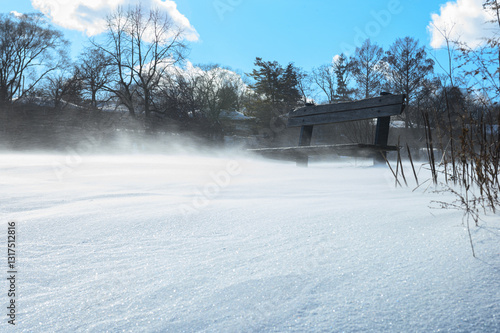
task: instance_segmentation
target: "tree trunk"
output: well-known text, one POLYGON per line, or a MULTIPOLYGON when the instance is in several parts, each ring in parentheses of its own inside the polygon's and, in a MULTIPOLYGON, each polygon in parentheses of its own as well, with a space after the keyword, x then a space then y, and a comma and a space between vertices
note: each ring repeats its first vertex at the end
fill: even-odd
POLYGON ((93 90, 92 93, 92 97, 91 104, 92 108, 97 109, 96 93, 97 92, 93 90))

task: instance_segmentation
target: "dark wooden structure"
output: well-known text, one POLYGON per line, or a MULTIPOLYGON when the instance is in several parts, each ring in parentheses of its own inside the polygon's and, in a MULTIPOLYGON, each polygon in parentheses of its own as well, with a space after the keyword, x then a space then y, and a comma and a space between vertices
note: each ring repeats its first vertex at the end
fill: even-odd
POLYGON ((329 154, 335 154, 349 156, 360 156, 373 157, 380 161, 385 161, 384 157, 387 151, 397 151, 400 147, 388 145, 388 140, 391 116, 400 115, 405 107, 405 95, 396 95, 386 94, 378 97, 355 101, 335 104, 304 106, 289 113, 287 127, 301 127, 298 147, 265 148, 249 150, 271 158, 290 159, 296 160, 298 165, 307 166, 309 156, 329 154), (373 144, 347 144, 310 146, 314 125, 363 120, 377 118, 376 130, 373 144))

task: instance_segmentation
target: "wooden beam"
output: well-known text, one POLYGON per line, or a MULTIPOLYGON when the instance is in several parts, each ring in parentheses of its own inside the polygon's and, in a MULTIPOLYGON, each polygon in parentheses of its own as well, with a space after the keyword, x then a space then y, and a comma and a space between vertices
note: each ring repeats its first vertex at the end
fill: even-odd
POLYGON ((296 127, 301 126, 301 130, 298 147, 249 149, 249 151, 263 155, 270 158, 291 160, 295 160, 298 165, 307 167, 309 156, 333 154, 344 156, 353 156, 374 157, 382 160, 387 151, 397 151, 399 147, 387 145, 390 125, 390 117, 401 114, 405 107, 406 95, 383 95, 383 96, 351 102, 314 106, 307 106, 293 111, 288 114, 288 127, 296 127), (313 129, 314 125, 344 122, 369 119, 377 118, 376 136, 374 144, 351 144, 310 146, 313 129))
POLYGON ((366 144, 340 144, 338 145, 329 145, 307 146, 292 147, 272 148, 249 149, 249 151, 262 155, 269 158, 291 160, 297 160, 297 158, 312 156, 334 154, 341 156, 373 157, 380 155, 381 152, 388 151, 398 151, 398 146, 382 146, 366 144))
POLYGON ((309 125, 307 126, 302 126, 301 129, 299 140, 299 146, 310 146, 311 140, 312 139, 313 125, 309 125))
POLYGON ((370 119, 401 114, 402 110, 401 104, 396 104, 392 105, 380 106, 375 107, 352 110, 329 112, 331 113, 318 113, 316 114, 289 118, 287 126, 290 127, 296 127, 300 126, 311 125, 335 123, 352 121, 370 119))
MULTIPOLYGON (((302 126, 301 129, 299 140, 299 146, 310 146, 313 130, 313 125, 309 125, 305 126, 302 126)), ((297 156, 296 160, 296 164, 297 166, 306 167, 308 166, 308 158, 307 154, 302 156, 297 156)))
MULTIPOLYGON (((390 125, 390 115, 385 117, 381 117, 377 118, 377 122, 375 136, 374 144, 378 146, 387 146, 388 142, 389 133, 390 125)), ((380 156, 375 157, 375 164, 384 164, 387 155, 386 151, 382 151, 380 156)))
MULTIPOLYGON (((402 105, 406 99, 404 93, 399 95, 386 95, 355 101, 321 105, 315 105, 302 107, 289 113, 290 118, 303 116, 307 116, 326 113, 348 111, 373 108, 391 105, 402 105)), ((404 110, 400 109, 398 115, 404 110)))

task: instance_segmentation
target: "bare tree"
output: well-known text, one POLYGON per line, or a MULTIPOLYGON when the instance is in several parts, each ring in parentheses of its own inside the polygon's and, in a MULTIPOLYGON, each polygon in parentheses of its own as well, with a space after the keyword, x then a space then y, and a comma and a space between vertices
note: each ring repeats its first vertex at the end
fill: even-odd
POLYGON ((134 72, 133 68, 135 56, 128 33, 130 23, 127 15, 120 6, 116 11, 107 17, 107 23, 106 40, 102 45, 93 40, 91 42, 95 48, 100 50, 110 58, 110 64, 114 73, 113 78, 104 88, 116 96, 123 105, 129 110, 129 113, 134 119, 136 115, 135 106, 133 102, 133 96, 135 95, 134 80, 134 72))
POLYGON ((63 39, 62 33, 52 28, 43 18, 42 14, 26 14, 14 16, 13 14, 0 14, 0 102, 10 102, 16 97, 21 97, 33 89, 36 84, 50 72, 58 68, 62 61, 66 59, 66 49, 68 42, 63 39))
POLYGON ((454 23, 451 28, 445 27, 441 28, 431 23, 436 31, 440 33, 444 40, 446 45, 446 49, 448 60, 447 69, 434 55, 435 63, 447 74, 447 78, 451 87, 455 86, 455 74, 456 67, 454 61, 456 57, 456 43, 452 40, 451 35, 455 25, 454 23))
POLYGON ((218 116, 222 110, 236 110, 238 106, 238 99, 243 83, 239 75, 226 68, 223 68, 218 65, 200 65, 198 73, 194 79, 197 82, 194 84, 196 96, 205 110, 206 116, 214 121, 218 121, 218 116))
POLYGON ((201 108, 204 116, 208 123, 208 131, 212 139, 220 140, 223 136, 222 126, 219 119, 222 110, 231 111, 238 109, 240 93, 243 83, 239 75, 226 68, 223 68, 218 65, 200 65, 197 69, 197 74, 193 79, 193 84, 195 96, 198 100, 198 104, 201 108))
POLYGON ((111 66, 111 57, 100 48, 86 48, 79 57, 79 62, 77 66, 77 73, 82 85, 82 90, 90 95, 90 104, 92 108, 97 109, 98 103, 104 99, 98 97, 101 92, 105 91, 105 87, 110 83, 114 72, 111 66))
POLYGON ((317 68, 313 69, 313 73, 312 76, 314 81, 321 90, 326 95, 328 103, 333 103, 336 97, 336 76, 333 64, 324 64, 317 68))
POLYGON ((77 70, 78 69, 69 67, 58 71, 53 72, 46 76, 41 93, 45 99, 50 100, 55 109, 63 109, 68 103, 79 104, 81 97, 81 82, 78 77, 77 70))
POLYGON ((186 123, 196 118, 196 111, 200 111, 202 107, 199 100, 195 96, 196 86, 193 84, 196 82, 192 76, 186 74, 179 68, 175 68, 174 72, 163 77, 159 85, 160 92, 156 96, 156 107, 161 110, 165 116, 183 123, 186 123))
MULTIPOLYGON (((494 19, 490 22, 497 24, 500 28, 500 5, 498 0, 485 0, 483 6, 485 10, 488 10, 494 14, 494 19)), ((489 47, 493 48, 496 52, 498 62, 496 63, 500 69, 500 43, 498 31, 496 31, 495 36, 486 40, 489 47)), ((500 70, 497 69, 496 73, 498 82, 500 82, 500 70)))
POLYGON ((362 98, 369 98, 378 95, 380 91, 384 77, 383 73, 380 70, 380 62, 383 58, 383 49, 376 44, 372 44, 370 40, 366 39, 361 47, 357 47, 354 55, 351 59, 352 72, 358 87, 358 96, 362 98))
POLYGON ((297 79, 298 83, 297 87, 299 91, 304 104, 308 103, 312 98, 313 93, 312 84, 313 78, 312 80, 312 75, 301 68, 297 68, 297 79))
POLYGON ((125 11, 120 8, 107 18, 107 38, 104 44, 100 44, 95 41, 91 41, 95 47, 99 48, 109 56, 115 73, 113 82, 105 86, 109 91, 116 95, 128 109, 131 116, 136 117, 136 107, 134 103, 135 96, 139 96, 141 101, 141 107, 145 114, 146 119, 150 118, 153 105, 153 94, 161 77, 166 73, 167 69, 183 59, 186 48, 182 29, 174 25, 172 21, 166 14, 162 14, 157 8, 145 12, 140 5, 125 11))
MULTIPOLYGON (((484 38, 485 43, 479 47, 474 48, 459 40, 454 41, 460 52, 458 68, 461 68, 463 76, 469 79, 469 91, 481 91, 482 98, 486 98, 491 102, 498 102, 500 98, 500 29, 494 29, 493 34, 489 37, 484 38)), ((490 12, 494 17, 491 23, 495 23, 500 28, 500 5, 497 0, 484 0, 483 6, 485 10, 490 12)))
POLYGON ((434 61, 428 57, 424 47, 419 45, 418 41, 411 37, 399 38, 391 45, 384 58, 387 83, 392 92, 406 94, 409 107, 404 114, 405 127, 412 127, 414 123, 419 124, 421 116, 413 106, 417 92, 422 88, 427 76, 433 72, 434 65, 434 61))

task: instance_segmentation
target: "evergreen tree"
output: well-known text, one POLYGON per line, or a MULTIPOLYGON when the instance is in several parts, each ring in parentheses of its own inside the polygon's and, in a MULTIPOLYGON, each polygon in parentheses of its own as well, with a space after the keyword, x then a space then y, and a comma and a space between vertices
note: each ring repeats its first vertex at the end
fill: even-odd
POLYGON ((350 94, 352 94, 352 90, 348 87, 350 72, 350 65, 346 57, 343 53, 334 59, 333 64, 333 69, 336 79, 337 83, 336 94, 336 99, 339 101, 347 101, 351 100, 350 94))
POLYGON ((250 108, 252 108, 255 114, 260 120, 264 122, 264 126, 270 125, 271 127, 276 126, 276 122, 280 115, 284 114, 296 107, 301 99, 301 94, 298 88, 299 83, 297 72, 297 68, 290 62, 284 69, 277 61, 263 61, 262 58, 257 57, 254 64, 257 67, 248 75, 255 80, 254 84, 250 86, 255 92, 255 97, 250 108))

